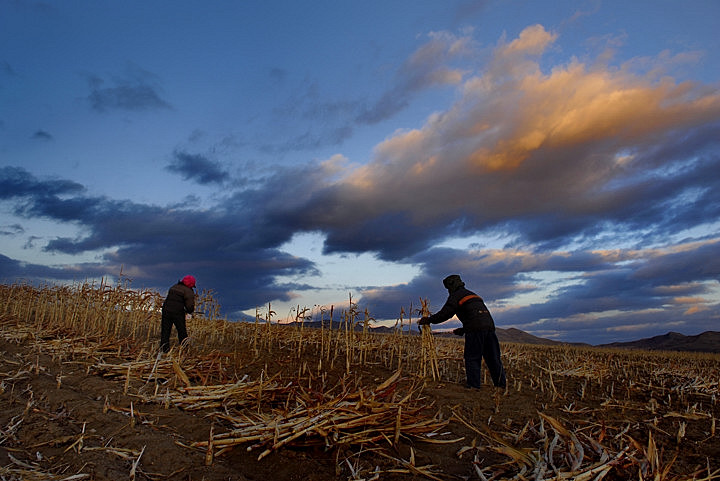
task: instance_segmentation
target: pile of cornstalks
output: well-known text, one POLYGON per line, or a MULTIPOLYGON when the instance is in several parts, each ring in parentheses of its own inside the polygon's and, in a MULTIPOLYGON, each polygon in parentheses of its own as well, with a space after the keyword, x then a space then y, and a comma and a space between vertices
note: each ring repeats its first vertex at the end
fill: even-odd
MULTIPOLYGON (((442 397, 432 403, 425 389, 464 381, 461 340, 434 337, 428 326, 420 336, 409 335, 402 313, 393 334, 373 334, 369 329, 372 318, 352 301, 334 322, 334 309, 321 312, 323 328, 304 328, 307 311, 298 309, 293 328, 274 322, 271 306, 252 323, 234 323, 218 318, 219 307, 208 292, 201 293, 197 314, 188 324, 192 343, 165 356, 157 356, 160 294, 149 291, 135 291, 124 280, 116 285, 83 283, 75 286, 0 285, 0 336, 10 342, 32 342, 35 348, 62 362, 82 363, 92 373, 124 382, 124 392, 138 401, 202 412, 214 421, 207 439, 190 441, 189 449, 204 449, 208 466, 237 447, 257 452, 259 461, 274 451, 289 447, 312 446, 337 452, 337 463, 351 479, 378 479, 385 473, 417 475, 432 479, 452 479, 440 466, 416 464, 414 444, 456 446, 455 457, 480 479, 548 480, 553 479, 599 480, 627 477, 643 480, 720 480, 720 465, 708 455, 704 465, 679 461, 696 451, 719 452, 715 429, 720 391, 720 358, 715 355, 634 352, 588 348, 503 345, 503 359, 508 375, 508 385, 485 410, 473 405, 443 406, 442 397), (340 457, 341 449, 381 459, 370 468, 340 457), (534 404, 528 418, 504 408, 515 399, 534 404), (387 371, 386 378, 369 381, 362 377, 365 367, 387 371), (410 453, 406 460, 398 453, 410 453)), ((0 469, 0 477, 27 468, 20 461, 0 469)), ((429 312, 426 302, 422 302, 421 316, 429 312)), ((0 381, 11 383, 16 372, 0 381)))

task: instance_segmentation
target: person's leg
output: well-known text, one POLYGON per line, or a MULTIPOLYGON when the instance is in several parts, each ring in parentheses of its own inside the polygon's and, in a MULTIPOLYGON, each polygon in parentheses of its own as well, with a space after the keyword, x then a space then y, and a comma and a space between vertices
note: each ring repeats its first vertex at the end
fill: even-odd
POLYGON ((484 335, 483 350, 483 357, 490 373, 493 383, 497 387, 506 387, 506 374, 502 362, 499 341, 495 332, 493 331, 488 331, 483 333, 484 335))
POLYGON ((482 384, 481 366, 483 349, 481 333, 477 332, 465 332, 465 344, 464 355, 466 371, 467 383, 468 387, 481 388, 482 384))
POLYGON ((183 346, 182 345, 184 340, 188 337, 186 327, 186 323, 184 315, 177 318, 175 324, 178 334, 179 345, 183 346))
POLYGON ((163 312, 162 314, 161 327, 161 332, 160 349, 164 352, 169 352, 169 342, 171 330, 173 323, 172 317, 168 314, 163 312))

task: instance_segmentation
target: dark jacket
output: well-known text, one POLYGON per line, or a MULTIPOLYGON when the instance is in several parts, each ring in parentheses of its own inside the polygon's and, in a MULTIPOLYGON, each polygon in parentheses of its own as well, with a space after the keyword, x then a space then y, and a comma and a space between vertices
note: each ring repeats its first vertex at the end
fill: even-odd
POLYGON ((162 309, 164 313, 183 315, 187 313, 189 314, 193 313, 195 305, 195 294, 192 289, 181 282, 178 282, 169 289, 167 296, 163 304, 162 309))
POLYGON ((466 332, 483 331, 494 331, 495 327, 493 319, 482 298, 464 287, 460 287, 450 293, 448 298, 441 310, 429 317, 430 322, 434 324, 443 322, 449 319, 455 314, 461 322, 466 332))

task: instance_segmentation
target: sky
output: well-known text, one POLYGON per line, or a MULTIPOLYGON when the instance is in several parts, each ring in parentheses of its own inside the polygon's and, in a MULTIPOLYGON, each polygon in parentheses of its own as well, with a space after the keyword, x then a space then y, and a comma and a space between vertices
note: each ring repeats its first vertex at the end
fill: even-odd
MULTIPOLYGON (((548 339, 595 344, 634 340, 674 331, 689 335, 720 329, 720 42, 717 32, 720 4, 715 0, 540 0, 190 1, 48 1, 0 0, 0 282, 67 284, 126 277, 134 288, 165 291, 187 273, 196 276, 199 290, 211 290, 229 320, 273 309, 277 320, 289 319, 306 307, 316 320, 332 305, 337 313, 353 302, 380 324, 416 316, 421 299, 438 311, 448 296, 441 279, 454 273, 485 300, 499 328, 517 328, 548 339)), ((457 327, 456 318, 435 329, 457 327)))

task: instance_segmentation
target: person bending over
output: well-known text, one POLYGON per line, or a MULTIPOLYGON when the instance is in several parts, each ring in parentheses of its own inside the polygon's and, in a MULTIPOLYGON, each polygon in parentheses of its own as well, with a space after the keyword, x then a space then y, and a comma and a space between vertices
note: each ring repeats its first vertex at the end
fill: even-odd
POLYGON ((187 337, 186 322, 186 315, 194 313, 195 303, 195 294, 193 290, 195 287, 195 279, 192 275, 187 275, 170 288, 162 307, 161 336, 160 349, 166 354, 170 349, 170 337, 172 326, 176 327, 180 346, 187 337))
POLYGON ((464 327, 453 330, 456 335, 465 335, 464 357, 466 370, 467 386, 473 388, 480 388, 482 384, 481 367, 481 362, 483 358, 491 376, 494 386, 504 388, 506 385, 506 375, 502 362, 499 342, 496 334, 494 321, 482 298, 466 288, 464 283, 459 275, 450 275, 442 281, 449 294, 448 298, 441 310, 432 315, 423 317, 418 321, 419 326, 445 322, 456 315, 464 327))

